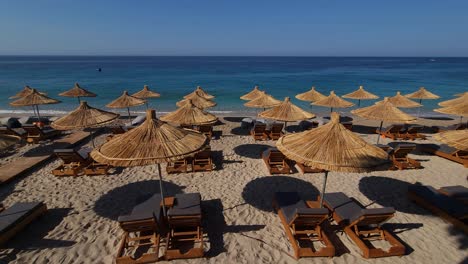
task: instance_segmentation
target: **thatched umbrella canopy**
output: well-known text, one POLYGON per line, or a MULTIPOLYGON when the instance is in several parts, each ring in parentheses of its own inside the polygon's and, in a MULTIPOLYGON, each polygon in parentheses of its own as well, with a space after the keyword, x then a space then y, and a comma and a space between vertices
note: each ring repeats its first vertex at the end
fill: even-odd
POLYGON ((430 92, 423 87, 419 87, 421 88, 417 91, 413 93, 409 94, 406 95, 407 98, 415 99, 419 99, 420 100, 419 103, 421 104, 423 99, 437 99, 441 97, 437 95, 430 92))
MULTIPOLYGON (((22 90, 15 95, 8 98, 11 99, 21 98, 27 95, 33 91, 31 90, 35 89, 30 87, 31 86, 26 85, 23 89, 24 90, 22 90)), ((45 95, 46 95, 46 93, 40 92, 39 92, 40 94, 45 95)))
POLYGON ((267 95, 265 91, 261 91, 259 95, 254 99, 244 104, 244 106, 254 108, 262 108, 264 109, 273 107, 278 105, 282 102, 276 99, 272 96, 268 94, 267 95))
POLYGON ((0 134, 0 151, 1 151, 5 150, 14 145, 18 143, 21 139, 21 138, 14 136, 10 135, 6 135, 0 134))
POLYGON ((342 96, 344 98, 353 99, 357 99, 358 101, 358 106, 360 106, 360 100, 367 100, 376 99, 380 98, 376 95, 364 90, 363 86, 359 86, 358 90, 342 96))
POLYGON ((459 104, 463 104, 463 103, 468 101, 468 93, 465 94, 459 97, 452 99, 448 100, 438 103, 438 105, 444 107, 448 107, 453 106, 459 104))
MULTIPOLYGON (((156 92, 150 90, 148 85, 144 85, 143 89, 133 94, 132 96, 137 98, 144 99, 155 98, 159 98, 160 96, 160 94, 156 92)), ((146 106, 148 109, 148 102, 146 99, 146 106)))
POLYGON ((302 93, 296 95, 295 97, 300 100, 309 102, 313 102, 327 98, 326 97, 326 96, 319 92, 315 90, 315 87, 312 87, 309 91, 302 93))
POLYGON ((392 97, 389 97, 388 99, 395 107, 404 108, 408 108, 421 107, 422 105, 418 103, 411 100, 404 96, 398 91, 396 95, 392 97))
POLYGON ((436 112, 452 115, 455 115, 460 116, 460 123, 462 122, 463 116, 468 116, 468 101, 465 101, 465 102, 446 107, 435 109, 433 110, 436 112))
MULTIPOLYGON (((190 156, 202 150, 208 144, 208 140, 206 136, 196 131, 178 128, 157 119, 154 110, 148 109, 146 120, 139 126, 121 135, 117 136, 91 152, 91 157, 98 162, 115 166, 127 167, 136 166, 143 166, 157 164, 159 173, 161 194, 164 202, 164 197, 161 172, 160 163, 171 162, 190 156)), ((164 216, 165 214, 164 206, 163 204, 164 216)))
POLYGON ((36 108, 38 120, 40 121, 40 116, 39 109, 38 105, 51 104, 56 104, 61 102, 58 100, 53 99, 45 95, 40 93, 35 89, 33 88, 31 92, 25 96, 18 99, 12 102, 10 102, 10 105, 16 107, 27 106, 31 106, 36 108))
POLYGON ((346 108, 354 106, 354 103, 345 100, 341 98, 334 93, 334 91, 331 91, 329 96, 323 99, 313 102, 312 105, 316 105, 320 106, 329 107, 331 108, 331 113, 333 110, 333 108, 346 108))
POLYGON ((145 104, 146 102, 145 100, 137 98, 133 96, 129 95, 127 91, 124 91, 122 95, 110 103, 106 105, 106 107, 113 108, 127 108, 128 116, 129 119, 130 117, 130 107, 139 106, 145 104))
POLYGON ((335 111, 331 115, 331 122, 312 130, 286 135, 282 137, 277 141, 276 145, 283 154, 290 159, 308 166, 312 166, 321 169, 326 170, 322 192, 322 198, 325 191, 326 181, 329 171, 359 173, 371 171, 388 162, 388 154, 378 147, 368 143, 358 135, 345 128, 339 121, 339 116, 335 111))
POLYGON ((249 101, 254 99, 258 96, 261 95, 261 91, 258 86, 255 86, 252 91, 240 97, 240 99, 249 101))
POLYGON ((468 151, 468 130, 464 129, 466 130, 458 130, 446 131, 439 133, 435 135, 435 139, 436 139, 448 145, 463 151, 468 151))
MULTIPOLYGON (((412 116, 405 113, 393 105, 386 96, 382 102, 378 102, 371 106, 358 109, 351 111, 351 113, 360 117, 372 120, 381 120, 380 126, 380 130, 382 128, 383 122, 407 122, 412 121, 417 119, 412 116)), ((377 141, 378 145, 380 136, 378 134, 377 141)))
POLYGON ((465 92, 461 93, 455 94, 456 97, 460 97, 468 94, 468 92, 465 92))
POLYGON ((262 112, 257 116, 261 117, 280 121, 284 121, 286 127, 286 122, 291 122, 309 119, 314 118, 315 114, 305 111, 299 107, 291 103, 289 97, 286 97, 284 101, 280 104, 272 108, 262 112))
POLYGON ((215 98, 214 96, 209 94, 203 90, 200 86, 196 86, 198 87, 191 93, 183 97, 186 99, 191 99, 196 96, 203 97, 205 99, 210 100, 215 98))
POLYGON ((171 112, 166 115, 161 117, 160 120, 171 123, 177 124, 182 126, 187 125, 201 125, 212 124, 217 122, 218 118, 214 115, 210 113, 206 112, 201 109, 196 107, 191 101, 189 98, 187 103, 175 111, 171 112))
POLYGON ((80 103, 80 97, 96 97, 97 95, 83 88, 77 83, 75 83, 74 87, 67 91, 63 92, 59 94, 60 96, 69 97, 73 97, 78 98, 78 102, 80 103))
POLYGON ((217 104, 214 102, 202 96, 195 93, 196 94, 191 95, 190 98, 187 99, 187 98, 177 102, 176 105, 179 107, 181 107, 188 104, 192 104, 201 109, 204 109, 216 106, 217 104), (188 101, 190 100, 191 102, 188 101))

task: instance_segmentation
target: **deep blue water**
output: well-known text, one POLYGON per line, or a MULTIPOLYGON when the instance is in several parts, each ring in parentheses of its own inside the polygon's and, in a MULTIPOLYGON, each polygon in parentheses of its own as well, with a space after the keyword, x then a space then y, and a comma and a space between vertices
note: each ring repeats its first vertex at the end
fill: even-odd
MULTIPOLYGON (((453 94, 468 90, 468 58, 409 58, 345 57, 84 57, 64 56, 56 57, 36 56, 30 57, 0 56, 0 108, 3 112, 13 110, 31 110, 27 108, 14 108, 9 106, 9 97, 28 85, 46 93, 53 98, 60 99, 64 103, 40 107, 45 110, 70 110, 76 107, 76 99, 59 97, 58 93, 73 87, 74 82, 78 82, 84 87, 98 94, 97 98, 88 98, 87 101, 93 106, 104 108, 106 104, 121 94, 124 89, 132 93, 138 91, 146 84, 161 94, 161 98, 149 101, 151 105, 163 112, 176 109, 175 102, 194 89, 198 85, 202 86, 206 91, 216 96, 217 107, 209 109, 219 111, 238 111, 246 109, 239 97, 257 85, 280 100, 289 95, 294 102, 303 107, 308 107, 306 103, 292 98, 298 93, 304 92, 314 86, 320 91, 326 94, 332 89, 339 95, 351 92, 363 84, 365 89, 381 96, 391 96, 400 90, 403 94, 412 92, 423 86, 442 97, 440 100, 424 100, 424 112, 433 109, 439 101, 452 98, 453 94), (96 71, 98 67, 102 68, 102 72, 96 71)), ((314 106, 313 111, 327 111, 327 109, 314 106)), ((360 105, 370 105, 375 101, 366 101, 360 105)), ((409 109, 410 113, 417 110, 409 109)), ((144 106, 136 109, 143 110, 144 106)))

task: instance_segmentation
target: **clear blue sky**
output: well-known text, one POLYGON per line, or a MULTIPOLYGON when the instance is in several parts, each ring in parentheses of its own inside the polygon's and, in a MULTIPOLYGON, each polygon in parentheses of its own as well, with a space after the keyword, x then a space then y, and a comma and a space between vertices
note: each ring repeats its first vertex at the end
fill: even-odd
POLYGON ((173 1, 141 0, 137 1, 39 0, 2 0, 0 4, 0 55, 232 55, 329 56, 468 56, 468 0, 435 0, 419 1, 415 0, 373 1, 346 0, 270 1, 211 0, 173 1))

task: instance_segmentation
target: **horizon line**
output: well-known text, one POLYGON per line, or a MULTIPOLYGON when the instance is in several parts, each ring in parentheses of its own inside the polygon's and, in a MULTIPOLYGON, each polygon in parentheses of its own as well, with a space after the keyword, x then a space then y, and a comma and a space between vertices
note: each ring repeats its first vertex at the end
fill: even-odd
POLYGON ((123 55, 115 54, 107 54, 103 55, 97 54, 88 55, 78 54, 68 54, 64 55, 54 54, 45 55, 41 54, 21 54, 17 55, 11 54, 0 54, 0 57, 68 57, 132 57, 296 57, 300 58, 302 57, 307 58, 305 57, 330 58, 468 58, 468 56, 426 56, 428 55, 420 56, 417 55, 413 56, 407 56, 379 55, 135 55, 127 54, 123 55))

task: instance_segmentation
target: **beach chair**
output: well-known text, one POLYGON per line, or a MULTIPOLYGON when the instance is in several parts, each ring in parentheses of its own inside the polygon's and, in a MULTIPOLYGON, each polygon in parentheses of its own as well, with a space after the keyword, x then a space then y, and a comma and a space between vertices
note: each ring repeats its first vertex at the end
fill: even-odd
POLYGON ((267 138, 266 129, 266 124, 262 123, 255 123, 253 128, 251 130, 251 132, 250 132, 254 139, 255 140, 264 140, 267 138))
POLYGON ((431 144, 424 144, 426 145, 421 145, 421 150, 424 152, 432 154, 461 164, 465 167, 468 168, 468 151, 465 151, 454 148, 444 144, 439 145, 431 144))
POLYGON ((20 203, 16 203, 12 206, 3 210, 0 214, 0 246, 3 246, 7 241, 13 237, 19 232, 25 228, 29 224, 47 211, 47 206, 42 202, 22 202, 20 203))
POLYGON ((296 163, 295 166, 297 169, 301 174, 310 173, 320 173, 325 172, 325 170, 319 169, 314 167, 308 166, 305 165, 300 163, 296 163))
POLYGON ((22 128, 10 128, 6 126, 0 126, 0 134, 6 135, 15 136, 19 138, 25 139, 27 137, 28 133, 22 128))
POLYGON ((376 129, 376 133, 380 135, 381 137, 386 138, 390 138, 393 140, 404 137, 404 126, 402 125, 392 125, 385 128, 380 129, 382 130, 376 129))
POLYGON ((423 128, 423 126, 419 126, 411 125, 413 126, 409 126, 405 134, 404 135, 404 139, 414 140, 417 139, 425 140, 426 138, 426 136, 420 133, 419 133, 423 128))
POLYGON ((391 207, 366 209, 361 206, 358 202, 350 198, 343 193, 339 192, 335 193, 326 193, 323 198, 324 204, 332 213, 332 218, 336 221, 338 225, 344 227, 344 231, 349 237, 362 251, 364 258, 372 258, 394 256, 400 256, 405 254, 405 246, 390 232, 383 228, 382 224, 386 222, 393 217, 395 213, 395 209, 391 207), (378 242, 382 242, 387 241, 390 245, 389 249, 385 249, 377 247, 371 242, 378 242))
POLYGON ((416 184, 410 186, 408 189, 408 195, 409 199, 428 210, 444 219, 463 231, 468 235, 468 206, 463 202, 453 197, 444 194, 430 186, 425 186, 416 184))
POLYGON ((269 148, 262 153, 262 158, 270 174, 288 174, 292 173, 289 164, 288 165, 289 161, 286 158, 283 153, 281 153, 278 149, 274 148, 269 148))
POLYGON ((409 153, 416 149, 416 146, 413 144, 399 144, 393 149, 388 150, 388 152, 390 156, 393 163, 391 170, 392 169, 397 169, 401 170, 406 169, 415 169, 422 168, 421 164, 417 161, 408 157, 409 153))
POLYGON ((88 176, 108 175, 110 170, 112 167, 112 166, 105 164, 99 163, 93 160, 91 160, 91 163, 87 166, 84 169, 84 174, 88 176))
POLYGON ((211 154, 211 148, 207 148, 195 154, 192 160, 192 170, 193 172, 202 171, 212 171, 214 166, 213 167, 213 162, 211 154))
POLYGON ((61 134, 61 131, 57 130, 54 129, 50 127, 40 128, 34 125, 25 125, 22 127, 27 133, 27 142, 30 143, 37 143, 40 141, 52 138, 57 136, 61 134))
POLYGON ((211 125, 198 125, 197 127, 196 125, 196 130, 202 133, 206 136, 211 140, 213 135, 213 126, 211 125))
POLYGON ((186 158, 180 160, 172 162, 168 162, 166 166, 166 171, 168 174, 175 173, 184 173, 188 172, 188 159, 186 158))
POLYGON ((167 221, 170 229, 166 237, 167 245, 165 255, 165 260, 178 259, 182 259, 203 257, 204 253, 201 204, 201 198, 199 193, 190 193, 186 194, 175 194, 174 205, 167 211, 167 221))
POLYGON ((119 224, 124 233, 118 247, 116 259, 116 264, 129 264, 152 263, 159 260, 159 255, 160 239, 161 239, 159 222, 161 221, 161 198, 159 193, 158 193, 139 205, 135 206, 129 215, 120 216, 118 219, 119 224))
POLYGON ((277 192, 274 197, 273 206, 276 212, 279 216, 287 236, 293 248, 295 258, 298 259, 302 257, 332 257, 335 253, 335 248, 322 228, 322 223, 328 219, 328 209, 320 207, 318 202, 306 201, 302 200, 297 192, 277 192))
POLYGON ((266 133, 268 133, 268 137, 273 140, 278 140, 282 135, 283 137, 283 132, 284 124, 282 123, 274 123, 271 125, 271 129, 266 133))
POLYGON ((52 174, 56 176, 77 176, 81 173, 83 169, 91 163, 91 159, 88 157, 89 153, 83 152, 78 152, 73 149, 54 149, 54 154, 63 161, 60 166, 52 170, 52 174))
POLYGON ((467 124, 465 123, 456 123, 458 124, 453 124, 448 126, 442 127, 438 126, 434 126, 432 127, 435 133, 436 131, 436 133, 440 132, 454 130, 462 130, 467 129, 467 124))

